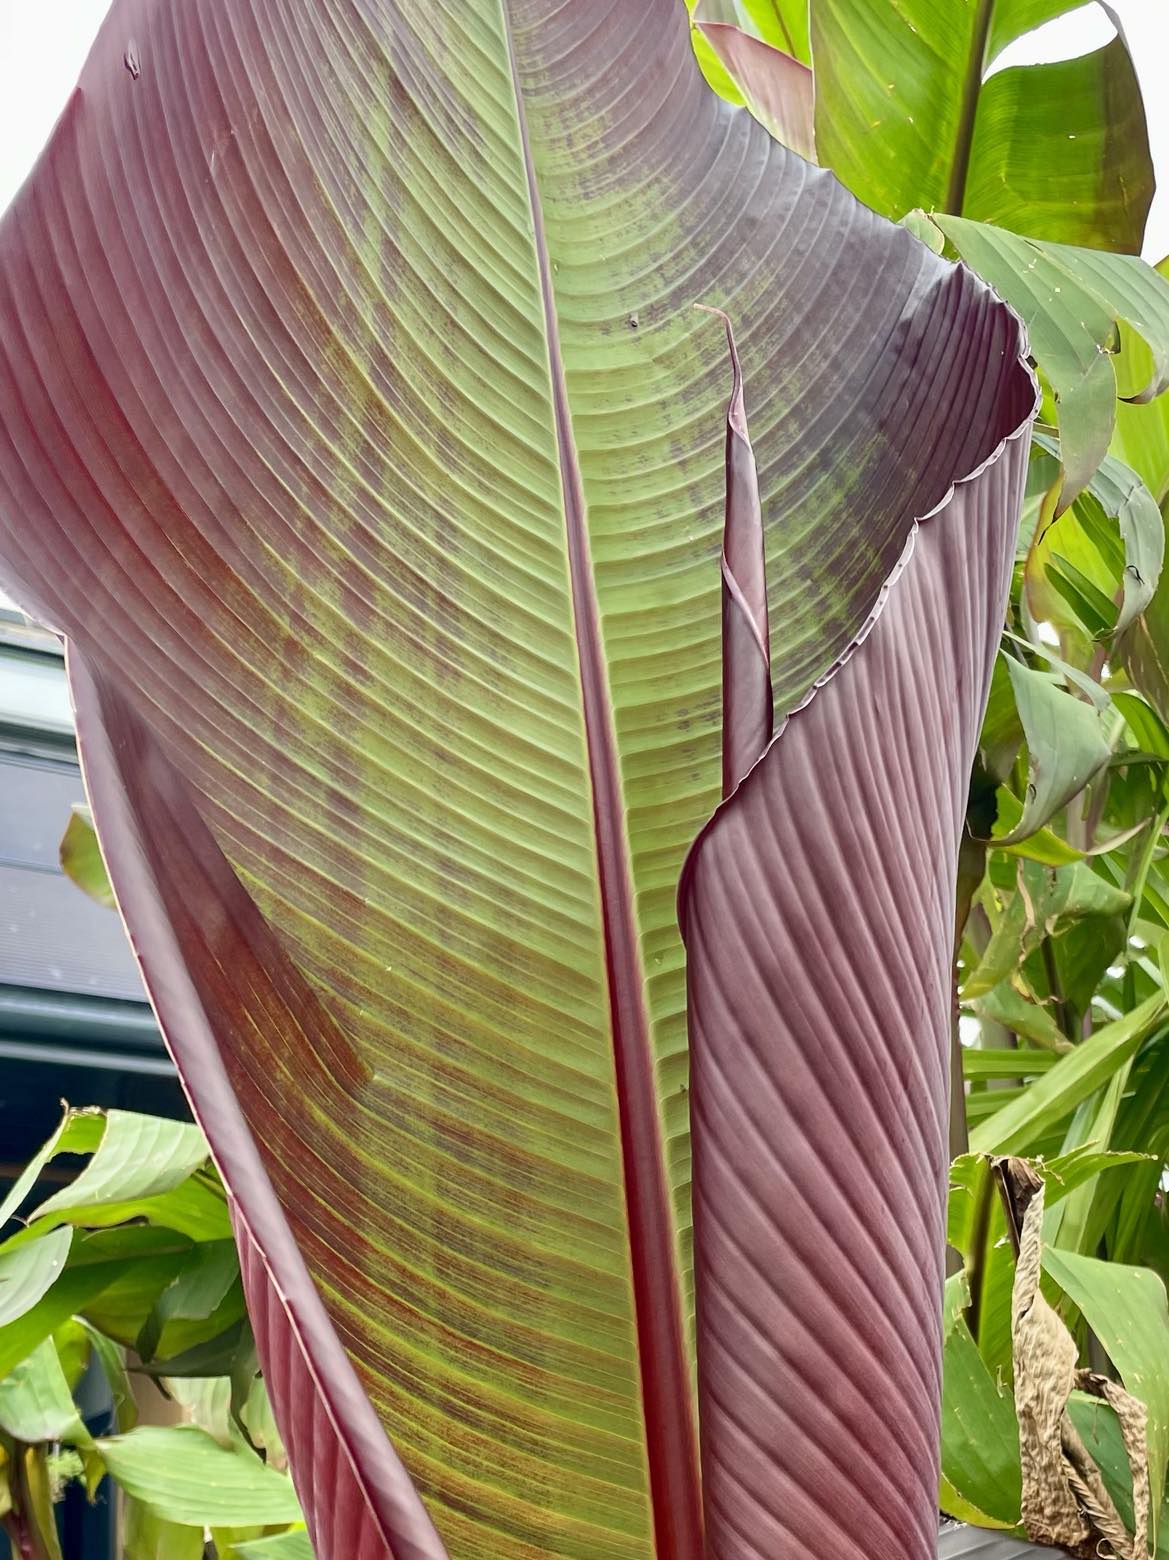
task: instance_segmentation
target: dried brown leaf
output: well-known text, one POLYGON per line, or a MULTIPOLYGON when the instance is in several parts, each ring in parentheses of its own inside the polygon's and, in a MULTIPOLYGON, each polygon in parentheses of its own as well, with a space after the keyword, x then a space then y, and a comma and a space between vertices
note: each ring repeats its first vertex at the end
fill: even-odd
POLYGON ((1077 1370, 1078 1348, 1070 1332, 1040 1290, 1044 1201, 1044 1182, 1024 1160, 1006 1159, 995 1164, 1018 1254, 1012 1298, 1013 1355, 1022 1471, 1022 1520, 1032 1541, 1061 1546, 1086 1560, 1106 1552, 1118 1560, 1133 1560, 1147 1549, 1149 1489, 1146 1443, 1147 1413, 1143 1405, 1110 1380, 1077 1370), (1097 1467, 1068 1415, 1069 1396, 1077 1386, 1103 1398, 1117 1413, 1133 1473, 1135 1538, 1127 1531, 1097 1467))

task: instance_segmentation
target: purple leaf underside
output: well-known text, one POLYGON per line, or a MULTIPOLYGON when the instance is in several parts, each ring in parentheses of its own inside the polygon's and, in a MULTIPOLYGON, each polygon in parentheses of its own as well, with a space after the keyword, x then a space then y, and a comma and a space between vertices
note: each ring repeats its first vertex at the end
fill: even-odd
POLYGON ((47 153, 0 226, 0 558, 8 590, 67 637, 83 765, 114 886, 166 1037, 230 1191, 251 1314, 318 1560, 615 1560, 773 1557, 798 1539, 811 1560, 915 1560, 932 1551, 939 1237, 943 937, 964 774, 998 622, 1031 392, 1015 323, 968 273, 947 266, 706 91, 673 0, 316 0, 117 0, 47 153), (684 972, 673 896, 684 855, 719 797, 719 589, 728 641, 729 794, 694 851, 683 901, 690 948, 704 1497, 695 1442, 684 972), (759 471, 737 395, 721 450, 726 362, 701 302, 733 319, 759 471), (772 710, 791 711, 820 687, 770 746, 772 710))
MULTIPOLYGON (((1035 394, 1017 370, 1018 323, 984 295, 965 317, 986 376, 969 383, 972 406, 1009 411, 1004 441, 986 458, 987 427, 923 400, 916 416, 964 477, 937 511, 910 532, 903 554, 850 653, 775 735, 745 753, 741 705, 759 709, 760 626, 745 634, 744 592, 724 585, 724 770, 744 775, 697 840, 681 883, 679 913, 687 948, 702 1473, 708 1545, 721 1560, 760 1560, 791 1552, 833 1560, 927 1560, 935 1546, 955 875, 968 783, 1004 613, 1028 451, 1025 416, 1035 394)), ((727 553, 753 560, 761 540, 758 499, 742 468, 749 459, 740 371, 733 350, 734 388, 728 419, 727 553)), ((932 330, 924 326, 920 365, 928 384, 932 330)))

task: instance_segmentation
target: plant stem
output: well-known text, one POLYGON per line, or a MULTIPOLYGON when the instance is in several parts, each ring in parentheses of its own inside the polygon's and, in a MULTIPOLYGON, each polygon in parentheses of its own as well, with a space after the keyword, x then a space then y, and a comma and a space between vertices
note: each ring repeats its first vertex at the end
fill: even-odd
MULTIPOLYGON (((951 988, 950 1086, 949 1123, 949 1155, 950 1161, 969 1151, 969 1145, 964 1076, 962 1064, 962 1049, 959 1030, 959 1009, 957 991, 957 963, 952 967, 951 988)), ((963 1257, 948 1243, 945 1249, 945 1273, 950 1278, 962 1269, 963 1257)))
POLYGON ((19 1511, 14 1511, 0 1521, 0 1526, 8 1537, 12 1552, 13 1560, 44 1560, 31 1530, 19 1511))
POLYGON ((1130 888, 1132 898, 1126 927, 1125 948, 1125 1003, 1131 1008, 1136 1002, 1135 977, 1131 944, 1142 906, 1144 892, 1154 856, 1169 819, 1169 802, 1167 802, 1152 820, 1148 836, 1144 844, 1130 888))
POLYGON ((1143 895, 1154 856, 1169 820, 1169 802, 1167 802, 1152 820, 1152 826, 1141 853, 1131 889, 1132 898, 1126 932, 1127 939, 1131 939, 1135 932, 1143 899, 1143 895))
POLYGON ((777 25, 783 37, 787 50, 792 56, 796 58, 796 51, 792 37, 783 15, 780 5, 776 4, 773 8, 777 25))
POLYGON ((1050 938, 1045 937, 1041 944, 1041 953, 1050 993, 1061 1029, 1067 1038, 1073 1042, 1078 1038, 1073 1020, 1071 1008, 1064 995, 1061 981, 1050 938))
POLYGON ((959 1012, 955 969, 951 992, 951 1038, 950 1053, 951 1075, 951 1096, 949 1126, 949 1154, 951 1160, 969 1151, 969 1141, 965 1099, 965 1084, 962 1063, 962 1049, 959 1030, 959 1012))
POLYGON ((970 1297, 965 1316, 971 1334, 977 1343, 985 1272, 987 1242, 996 1190, 993 1174, 988 1163, 981 1164, 981 1176, 978 1187, 973 1217, 969 1259, 966 1268, 970 1297))
POLYGON ((943 210, 953 215, 961 216, 965 197, 977 111, 990 26, 994 9, 994 0, 978 0, 966 73, 963 83, 953 161, 943 210))

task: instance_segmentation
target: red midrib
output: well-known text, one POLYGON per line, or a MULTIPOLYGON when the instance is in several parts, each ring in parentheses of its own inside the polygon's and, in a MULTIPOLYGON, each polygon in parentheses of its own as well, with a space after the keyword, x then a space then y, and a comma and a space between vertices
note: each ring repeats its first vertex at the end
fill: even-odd
POLYGON ((571 423, 540 193, 536 177, 506 0, 500 0, 526 173, 540 282, 565 517, 570 580, 593 808, 597 869, 603 921, 646 1446, 657 1560, 702 1560, 703 1546, 697 1447, 669 1191, 667 1187, 640 951, 633 916, 630 864, 606 668, 601 639, 580 467, 571 423))

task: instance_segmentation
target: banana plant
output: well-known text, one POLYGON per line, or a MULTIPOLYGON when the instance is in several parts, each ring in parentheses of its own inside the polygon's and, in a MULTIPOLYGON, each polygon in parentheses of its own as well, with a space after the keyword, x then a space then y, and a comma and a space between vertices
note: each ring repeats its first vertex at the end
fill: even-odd
POLYGON ((250 1317, 297 1491, 318 1560, 566 1556, 927 1560, 1005 1543, 936 1533, 952 897, 967 785, 1006 599, 1036 394, 1017 320, 978 279, 875 214, 704 86, 673 0, 467 0, 326 0, 308 9, 241 0, 117 0, 43 159, 0 226, 0 548, 6 589, 65 636, 85 779, 109 875, 163 1030, 228 1191, 250 1317), (725 311, 738 345, 729 413, 720 330, 695 304, 725 311))

